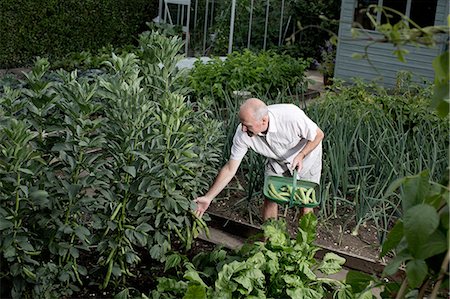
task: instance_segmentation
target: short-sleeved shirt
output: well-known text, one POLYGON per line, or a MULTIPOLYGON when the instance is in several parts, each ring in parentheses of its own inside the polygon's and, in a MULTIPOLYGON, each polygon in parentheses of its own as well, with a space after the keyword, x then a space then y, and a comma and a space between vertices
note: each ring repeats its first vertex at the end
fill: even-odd
MULTIPOLYGON (((266 135, 260 134, 249 137, 247 133, 242 131, 242 123, 238 126, 234 136, 230 159, 235 160, 242 160, 250 147, 253 150, 257 153, 267 157, 266 175, 281 175, 290 169, 290 165, 297 154, 303 149, 307 142, 315 139, 318 127, 298 106, 291 104, 277 104, 268 106, 269 120, 269 125, 266 135)), ((303 161, 303 168, 298 174, 299 178, 312 181, 319 183, 322 164, 322 142, 317 147, 306 156, 303 161)))

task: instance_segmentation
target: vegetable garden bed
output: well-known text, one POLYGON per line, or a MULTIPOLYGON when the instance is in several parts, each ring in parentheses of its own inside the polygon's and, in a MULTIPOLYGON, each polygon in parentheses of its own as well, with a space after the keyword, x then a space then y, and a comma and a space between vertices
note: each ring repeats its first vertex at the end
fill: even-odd
MULTIPOLYGON (((409 102, 399 105, 397 98, 372 96, 366 86, 349 89, 341 88, 341 95, 330 95, 331 100, 307 111, 327 133, 324 149, 324 171, 319 222, 312 213, 298 221, 297 210, 281 210, 281 215, 288 223, 271 221, 264 225, 267 242, 256 242, 238 253, 221 251, 195 239, 206 227, 205 221, 194 216, 192 200, 209 186, 230 147, 222 141, 231 139, 236 127, 239 102, 230 95, 227 84, 213 87, 221 99, 216 101, 204 79, 217 72, 196 73, 204 97, 189 93, 185 73, 175 68, 181 46, 179 39, 148 32, 140 36, 138 49, 132 53, 112 54, 99 69, 50 72, 48 60, 41 60, 20 80, 5 80, 0 87, 0 233, 2 297, 112 297, 148 296, 159 298, 282 297, 320 298, 333 295, 345 298, 369 292, 370 277, 363 276, 364 288, 358 276, 350 277, 347 282, 327 279, 328 275, 340 270, 344 260, 335 254, 326 255, 320 262, 313 258, 317 248, 312 242, 317 237, 347 248, 350 252, 367 246, 379 254, 376 245, 395 222, 396 234, 383 250, 390 253, 406 236, 422 259, 413 259, 412 266, 427 266, 428 258, 441 258, 445 249, 448 214, 442 212, 448 189, 430 180, 438 178, 446 168, 447 138, 449 129, 409 102), (426 172, 405 180, 409 197, 401 197, 395 188, 389 188, 388 198, 382 195, 393 178, 421 171, 425 165, 430 168, 430 175, 426 172), (433 256, 422 246, 433 239, 433 256), (353 247, 353 241, 346 243, 346 237, 361 241, 362 246, 353 247), (426 222, 420 217, 423 209, 431 222, 426 222), (406 213, 405 230, 399 220, 406 213), (326 277, 317 277, 314 271, 322 272, 326 277)), ((237 187, 243 193, 226 202, 219 200, 211 206, 211 211, 241 212, 236 220, 255 222, 262 199, 258 195, 263 183, 261 158, 249 152, 243 162, 239 180, 247 182, 244 189, 238 182, 237 187)), ((267 102, 272 103, 293 99, 280 91, 292 78, 288 75, 276 86, 253 86, 255 91, 270 87, 267 102)), ((243 56, 236 55, 237 67, 243 61, 272 59, 269 55, 257 57, 248 52, 243 56)), ((427 276, 417 276, 412 270, 413 288, 417 288, 427 276)), ((232 90, 242 90, 240 78, 234 78, 232 90)), ((303 84, 304 73, 293 80, 296 88, 303 84)), ((301 72, 307 65, 299 61, 292 70, 301 72)), ((440 274, 430 263, 430 275, 440 274)), ((394 263, 388 271, 393 273, 399 269, 394 263)), ((410 101, 415 103, 422 99, 420 95, 410 101)), ((251 75, 247 82, 256 82, 251 75)))

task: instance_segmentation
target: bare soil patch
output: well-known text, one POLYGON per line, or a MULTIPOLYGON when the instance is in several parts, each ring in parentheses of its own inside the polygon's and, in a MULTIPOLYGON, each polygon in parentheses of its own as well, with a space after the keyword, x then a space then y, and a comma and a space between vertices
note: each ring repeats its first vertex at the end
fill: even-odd
MULTIPOLYGON (((378 232, 375 226, 369 223, 360 226, 357 234, 351 234, 356 225, 355 219, 350 215, 354 214, 347 207, 339 207, 336 211, 336 217, 325 219, 321 219, 318 207, 314 209, 315 214, 319 217, 319 222, 316 239, 316 244, 326 248, 330 248, 378 262, 384 262, 379 258, 380 246, 378 236, 378 232)), ((262 196, 258 196, 254 198, 249 202, 245 199, 245 192, 225 189, 211 204, 208 211, 239 222, 248 223, 259 226, 263 224, 261 211, 263 202, 262 196)), ((279 217, 285 219, 291 236, 295 237, 301 212, 295 208, 286 209, 279 206, 279 217)))

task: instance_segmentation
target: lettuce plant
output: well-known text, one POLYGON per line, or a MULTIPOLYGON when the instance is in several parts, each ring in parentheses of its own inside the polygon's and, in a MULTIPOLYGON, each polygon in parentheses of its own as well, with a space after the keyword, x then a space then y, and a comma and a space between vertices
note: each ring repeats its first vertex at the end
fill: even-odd
MULTIPOLYGON (((313 244, 315 237, 317 222, 316 216, 310 213, 300 219, 297 239, 291 239, 286 228, 286 223, 282 220, 267 222, 264 226, 264 234, 265 242, 257 241, 244 245, 238 252, 226 254, 220 248, 210 253, 202 253, 193 259, 193 263, 185 263, 186 270, 182 274, 182 278, 160 278, 157 288, 151 292, 151 298, 297 298, 325 298, 330 295, 339 298, 354 298, 359 294, 353 293, 351 287, 344 282, 329 277, 329 275, 337 273, 342 269, 345 259, 333 253, 327 253, 321 261, 314 258, 315 254, 319 248, 313 244)), ((370 290, 366 290, 364 296, 370 295, 370 290)))

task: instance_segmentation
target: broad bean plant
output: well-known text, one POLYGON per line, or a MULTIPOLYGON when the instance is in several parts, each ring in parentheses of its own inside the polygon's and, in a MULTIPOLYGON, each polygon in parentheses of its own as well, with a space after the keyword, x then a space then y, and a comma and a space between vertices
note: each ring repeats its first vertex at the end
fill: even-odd
POLYGON ((118 56, 112 54, 101 69, 85 72, 49 71, 49 61, 40 58, 22 81, 3 87, 0 97, 0 242, 2 296, 43 298, 73 296, 89 283, 104 289, 125 285, 129 277, 135 276, 136 267, 141 261, 140 252, 147 251, 156 261, 164 261, 175 240, 180 240, 183 248, 190 248, 193 239, 207 225, 192 214, 191 200, 206 188, 216 172, 222 146, 221 123, 211 117, 209 101, 190 102, 186 96, 186 90, 177 85, 180 78, 179 70, 174 67, 181 56, 177 54, 182 45, 180 38, 168 38, 156 32, 141 34, 139 51, 118 56))

